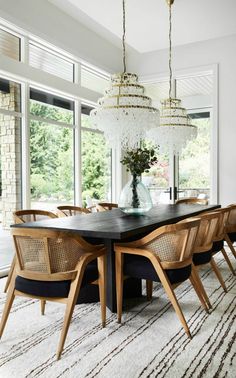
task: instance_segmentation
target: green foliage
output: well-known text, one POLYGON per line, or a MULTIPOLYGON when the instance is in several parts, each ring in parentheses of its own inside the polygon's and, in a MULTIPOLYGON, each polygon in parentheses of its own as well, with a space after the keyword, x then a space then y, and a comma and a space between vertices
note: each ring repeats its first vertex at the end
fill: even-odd
POLYGON ((149 149, 145 147, 141 148, 139 148, 131 150, 126 150, 126 154, 122 160, 121 159, 121 163, 127 167, 127 171, 130 171, 132 175, 140 176, 144 172, 148 172, 151 166, 157 163, 157 158, 155 154, 155 150, 153 148, 149 149))

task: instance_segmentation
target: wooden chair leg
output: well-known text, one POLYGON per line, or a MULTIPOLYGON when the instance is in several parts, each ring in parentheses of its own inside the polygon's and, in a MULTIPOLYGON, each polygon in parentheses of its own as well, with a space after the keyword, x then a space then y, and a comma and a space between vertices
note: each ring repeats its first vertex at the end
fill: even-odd
POLYGON ((78 273, 78 278, 71 282, 71 285, 69 295, 67 301, 66 309, 65 312, 63 325, 59 342, 57 352, 57 360, 59 360, 61 356, 64 346, 65 341, 68 331, 73 312, 77 298, 81 284, 82 280, 82 274, 78 273))
POLYGON ((101 311, 102 327, 105 327, 106 323, 106 258, 105 256, 102 256, 98 257, 98 264, 99 278, 98 282, 99 286, 99 295, 100 299, 101 311))
POLYGON ((41 315, 44 315, 45 314, 45 310, 46 300, 43 300, 42 298, 41 303, 41 315))
POLYGON ((200 290, 204 298, 206 303, 207 303, 209 309, 213 308, 212 307, 208 296, 203 285, 197 270, 196 266, 192 265, 192 274, 195 280, 195 281, 199 287, 200 290))
MULTIPOLYGON (((15 296, 15 281, 14 283, 12 279, 7 295, 6 302, 4 307, 0 324, 0 338, 1 338, 11 309, 15 296)), ((13 273, 12 278, 15 278, 15 276, 13 273)))
POLYGON ((118 323, 121 323, 122 312, 123 296, 123 260, 124 258, 123 253, 117 252, 116 253, 116 285, 117 305, 117 313, 118 323))
POLYGON ((231 270, 232 274, 235 275, 236 275, 236 274, 229 258, 224 248, 221 250, 221 251, 224 257, 224 258, 228 265, 230 270, 231 270))
POLYGON ((236 258, 236 252, 233 246, 233 244, 230 239, 228 235, 226 233, 225 238, 225 239, 229 247, 235 258, 236 258))
POLYGON ((198 283, 196 282, 194 277, 192 273, 189 278, 192 285, 201 303, 203 307, 206 311, 207 312, 209 313, 209 310, 208 305, 205 300, 204 296, 203 296, 199 286, 198 287, 198 283))
POLYGON ((211 266, 219 281, 221 285, 225 292, 227 292, 227 288, 226 287, 222 276, 213 257, 212 257, 210 262, 211 266))
POLYGON ((8 276, 5 286, 4 291, 4 293, 6 293, 10 284, 12 278, 16 263, 16 255, 14 255, 11 265, 8 276))
POLYGON ((147 300, 150 301, 152 300, 153 286, 153 281, 149 280, 146 280, 146 290, 147 300))

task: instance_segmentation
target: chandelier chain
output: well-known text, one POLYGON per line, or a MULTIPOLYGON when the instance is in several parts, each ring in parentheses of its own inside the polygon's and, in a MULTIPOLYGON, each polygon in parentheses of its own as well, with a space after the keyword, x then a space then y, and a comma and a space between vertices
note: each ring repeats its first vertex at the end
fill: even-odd
POLYGON ((126 21, 125 4, 125 0, 123 0, 123 33, 122 37, 123 53, 123 73, 127 72, 126 71, 126 46, 125 42, 126 38, 126 21))
POLYGON ((172 91, 172 67, 171 63, 172 59, 172 41, 171 37, 172 31, 172 21, 171 6, 171 2, 168 3, 169 7, 169 99, 171 99, 172 91))

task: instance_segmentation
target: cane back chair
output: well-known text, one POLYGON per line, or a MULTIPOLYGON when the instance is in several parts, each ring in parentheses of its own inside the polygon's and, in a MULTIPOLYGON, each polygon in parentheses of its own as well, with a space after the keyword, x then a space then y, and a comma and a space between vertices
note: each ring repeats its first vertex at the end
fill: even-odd
POLYGON ((74 206, 66 205, 64 206, 58 206, 57 208, 57 212, 59 217, 72 216, 78 215, 81 214, 90 214, 90 211, 88 209, 80 207, 74 206))
POLYGON ((143 238, 129 243, 115 244, 114 248, 116 255, 116 277, 117 299, 118 322, 121 322, 123 294, 123 282, 124 276, 139 278, 154 281, 161 282, 165 291, 177 314, 188 336, 191 337, 190 331, 174 292, 174 288, 189 278, 205 310, 208 311, 208 307, 199 285, 198 280, 198 276, 192 274, 192 253, 200 221, 196 219, 193 221, 189 221, 182 224, 176 224, 164 226, 159 228, 143 238))
POLYGON ((190 197, 188 198, 182 198, 177 200, 176 203, 177 204, 196 204, 207 205, 208 203, 208 199, 202 199, 195 197, 190 197))
POLYGON ((60 358, 64 345, 74 308, 77 301, 80 289, 98 279, 101 306, 102 322, 102 326, 105 326, 106 313, 105 292, 105 250, 103 245, 91 245, 77 235, 50 230, 19 228, 12 228, 12 233, 17 257, 16 268, 13 273, 13 278, 10 284, 4 309, 0 325, 0 337, 2 336, 14 298, 17 296, 22 296, 50 301, 65 303, 66 307, 63 325, 57 351, 57 359, 60 358), (93 260, 97 260, 97 265, 93 263, 93 260))
MULTIPOLYGON (((33 209, 28 209, 30 210, 19 210, 14 212, 13 215, 13 220, 15 224, 19 224, 23 223, 30 222, 38 221, 50 218, 57 218, 57 215, 49 211, 33 209)), ((15 266, 16 256, 14 255, 11 265, 6 284, 3 292, 7 292, 11 279, 13 272, 15 266)), ((43 307, 44 309, 43 301, 42 303, 42 314, 43 312, 43 307)))

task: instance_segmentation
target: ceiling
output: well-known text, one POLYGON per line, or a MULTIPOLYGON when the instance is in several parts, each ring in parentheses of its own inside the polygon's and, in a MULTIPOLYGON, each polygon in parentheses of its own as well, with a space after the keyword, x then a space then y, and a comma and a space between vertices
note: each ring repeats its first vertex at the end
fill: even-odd
MULTIPOLYGON (((229 35, 236 34, 236 0, 175 0, 172 10, 173 26, 173 45, 181 45, 206 40, 223 37, 229 35)), ((127 44, 136 50, 140 53, 150 52, 168 47, 168 8, 165 0, 126 0, 126 24, 127 44)), ((120 40, 122 32, 122 0, 47 0, 72 17, 115 45, 121 46, 120 40)))

